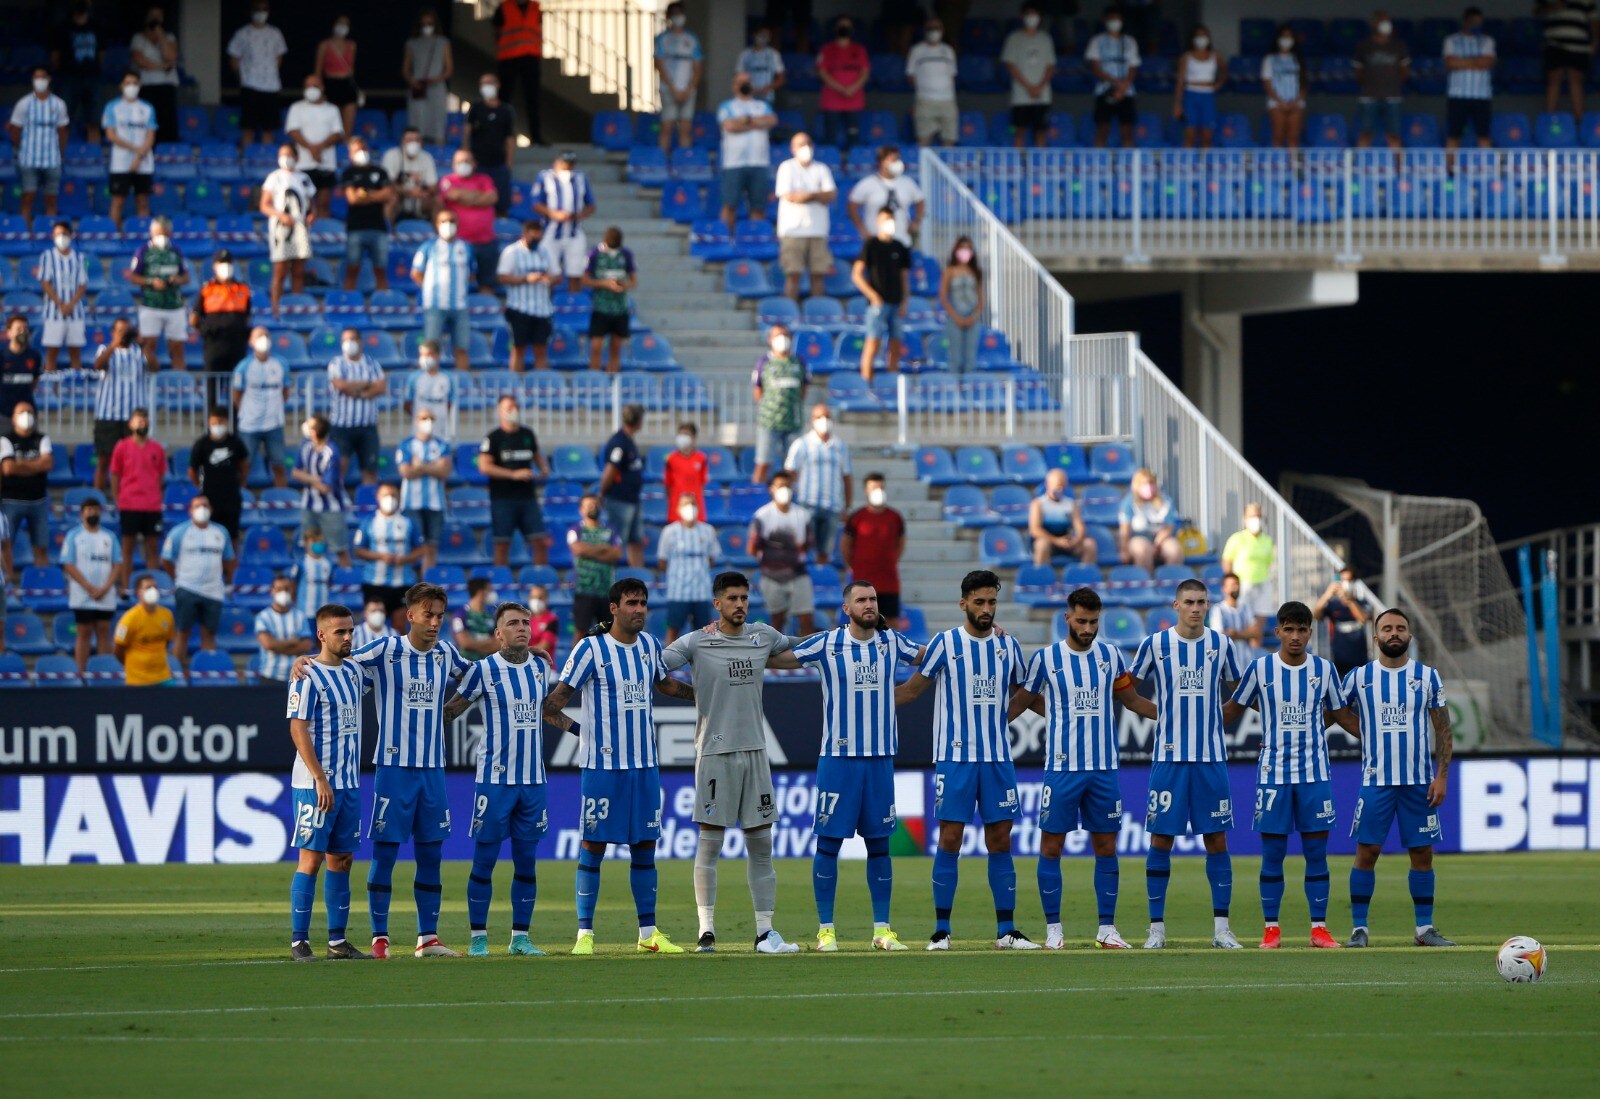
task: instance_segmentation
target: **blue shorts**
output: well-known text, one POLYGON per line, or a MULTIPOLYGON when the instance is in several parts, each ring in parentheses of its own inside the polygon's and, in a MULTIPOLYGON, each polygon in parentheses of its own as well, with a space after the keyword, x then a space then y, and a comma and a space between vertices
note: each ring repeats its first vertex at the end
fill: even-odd
POLYGON ((640 504, 636 501, 625 501, 607 497, 603 502, 603 513, 605 520, 620 540, 627 544, 641 543, 644 539, 640 504))
POLYGON ((1442 832, 1437 810, 1427 805, 1427 784, 1413 784, 1401 786, 1364 785, 1359 796, 1352 825, 1352 834, 1359 844, 1382 845, 1388 837, 1391 825, 1398 817, 1400 840, 1406 849, 1442 843, 1442 832))
POLYGON ((714 620, 710 600, 701 601, 669 601, 666 606, 665 630, 675 630, 682 632, 702 627, 714 620))
POLYGON ((345 258, 347 264, 353 266, 361 263, 364 256, 371 259, 375 271, 386 271, 388 266, 390 246, 389 236, 386 230, 348 230, 347 234, 345 258))
POLYGON ((468 834, 474 842, 498 844, 508 838, 515 840, 538 840, 546 834, 548 826, 546 799, 547 787, 545 783, 508 785, 479 782, 475 786, 473 812, 468 834))
POLYGON ((659 772, 656 767, 620 770, 585 769, 581 773, 581 796, 582 840, 586 842, 632 844, 658 841, 661 832, 662 794, 659 772))
POLYGON ((1007 761, 983 763, 940 762, 936 765, 935 784, 935 817, 941 821, 970 823, 975 814, 986 824, 1017 819, 1020 805, 1017 793, 1014 765, 1007 761))
POLYGON ((1120 829, 1123 812, 1119 777, 1115 770, 1090 771, 1047 771, 1041 793, 1040 828, 1044 833, 1063 834, 1083 828, 1093 833, 1117 833, 1120 829))
MULTIPOLYGON (((41 193, 47 196, 59 195, 61 189, 62 171, 61 167, 37 168, 18 166, 19 185, 22 194, 41 193)), ((50 140, 56 140, 53 135, 50 140)))
POLYGON ((219 600, 209 598, 187 589, 179 588, 174 593, 175 628, 185 634, 198 624, 205 630, 214 634, 220 627, 223 603, 219 600))
POLYGON ((372 826, 368 832, 374 842, 398 843, 410 840, 414 843, 440 843, 450 834, 451 828, 444 769, 440 768, 417 768, 379 765, 375 773, 372 826))
POLYGON ((1301 783, 1262 783, 1257 786, 1253 830, 1263 834, 1286 835, 1292 832, 1329 832, 1336 818, 1330 780, 1301 783))
POLYGON ((903 338, 903 319, 900 312, 900 305, 895 303, 886 303, 880 306, 868 306, 865 321, 865 338, 875 340, 889 340, 893 342, 901 342, 903 338))
POLYGON ((1175 836, 1191 831, 1202 835, 1223 832, 1234 827, 1226 762, 1213 763, 1156 761, 1151 768, 1146 830, 1154 835, 1175 836))
POLYGON ((1401 135, 1401 99, 1358 99, 1358 119, 1356 131, 1357 135, 1367 135, 1382 136, 1393 134, 1397 137, 1401 135))
POLYGON ((1186 128, 1215 129, 1217 122, 1216 95, 1214 92, 1203 92, 1186 90, 1183 95, 1182 103, 1183 115, 1183 124, 1186 128))
POLYGON ((818 794, 814 831, 817 836, 846 840, 856 833, 867 839, 887 837, 896 829, 894 762, 890 756, 864 757, 821 756, 818 761, 816 782, 818 794))
POLYGON ((330 430, 330 439, 339 452, 363 472, 376 474, 378 468, 382 446, 379 429, 375 424, 334 426, 330 430))
POLYGON ((764 217, 768 198, 772 195, 772 183, 769 168, 758 165, 723 169, 721 173, 720 186, 721 203, 723 207, 737 208, 742 197, 745 201, 750 218, 764 217))
POLYGON ((540 504, 536 496, 531 494, 523 497, 502 497, 490 499, 491 537, 494 542, 509 542, 514 534, 520 534, 526 538, 540 538, 546 533, 540 504))
POLYGON ((444 512, 437 510, 427 510, 413 509, 405 513, 420 533, 424 544, 436 546, 441 542, 444 524, 444 512))
POLYGON ((240 431, 238 436, 247 453, 247 457, 253 461, 258 452, 262 454, 269 468, 282 469, 285 465, 284 431, 281 427, 258 432, 240 431))
POLYGON ((316 789, 297 789, 293 790, 293 825, 291 839, 292 845, 302 850, 340 854, 353 853, 357 848, 360 838, 358 789, 334 789, 334 808, 325 812, 318 810, 316 789))
POLYGON ((451 350, 460 349, 464 351, 470 347, 471 339, 471 319, 468 309, 448 310, 427 307, 423 312, 423 322, 424 338, 437 341, 441 340, 448 325, 451 341, 451 350))

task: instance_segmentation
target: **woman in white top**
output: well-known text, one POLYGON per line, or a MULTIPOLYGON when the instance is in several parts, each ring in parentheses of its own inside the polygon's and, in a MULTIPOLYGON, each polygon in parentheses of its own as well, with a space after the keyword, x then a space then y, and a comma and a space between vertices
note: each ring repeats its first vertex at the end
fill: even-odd
POLYGON ((1296 148, 1306 108, 1305 84, 1305 70, 1299 53, 1296 35, 1292 28, 1285 24, 1279 27, 1276 39, 1277 52, 1263 58, 1261 76, 1267 95, 1273 147, 1296 148))
POLYGON ((425 144, 444 144, 447 115, 447 85, 453 74, 453 53, 450 41, 438 33, 438 18, 431 8, 424 8, 419 12, 415 35, 404 44, 402 75, 410 90, 407 102, 409 125, 419 131, 425 144))
POLYGON ((1146 467, 1133 474, 1128 494, 1119 509, 1118 545, 1123 563, 1134 564, 1149 570, 1159 559, 1162 564, 1182 564, 1184 557, 1183 548, 1176 536, 1175 515, 1170 501, 1164 498, 1154 473, 1146 467))
POLYGON ((317 189, 307 174, 297 168, 297 149, 286 142, 278 150, 278 169, 269 174, 260 190, 259 211, 268 221, 269 256, 272 263, 270 298, 274 320, 279 316, 279 304, 286 275, 290 281, 292 293, 299 294, 304 290, 304 264, 311 255, 309 227, 315 219, 315 197, 317 189))
POLYGON ((133 36, 130 45, 130 61, 133 69, 139 73, 142 90, 141 97, 155 109, 159 143, 171 143, 181 140, 178 122, 179 51, 177 38, 165 29, 164 10, 157 5, 148 9, 141 32, 133 36))
POLYGON ((1212 146, 1217 117, 1216 94, 1228 78, 1226 62, 1212 46, 1209 28, 1198 24, 1191 32, 1190 47, 1178 60, 1173 117, 1184 122, 1184 146, 1207 148, 1212 146))

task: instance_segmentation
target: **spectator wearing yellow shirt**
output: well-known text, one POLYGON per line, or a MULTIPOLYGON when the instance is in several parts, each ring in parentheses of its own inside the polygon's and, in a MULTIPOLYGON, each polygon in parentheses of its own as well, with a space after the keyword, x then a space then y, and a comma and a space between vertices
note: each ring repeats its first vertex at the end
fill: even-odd
POLYGON ((115 629, 113 651, 124 667, 126 686, 168 685, 172 679, 169 651, 176 630, 172 612, 159 604, 160 593, 153 576, 145 573, 136 580, 136 605, 122 616, 115 629))
POLYGON ((1249 503, 1244 506, 1244 528, 1232 534, 1224 545, 1221 557, 1222 572, 1235 574, 1240 580, 1240 603, 1261 615, 1269 614, 1274 608, 1263 605, 1272 601, 1266 587, 1273 570, 1276 548, 1271 537, 1263 533, 1263 509, 1260 503, 1249 503))

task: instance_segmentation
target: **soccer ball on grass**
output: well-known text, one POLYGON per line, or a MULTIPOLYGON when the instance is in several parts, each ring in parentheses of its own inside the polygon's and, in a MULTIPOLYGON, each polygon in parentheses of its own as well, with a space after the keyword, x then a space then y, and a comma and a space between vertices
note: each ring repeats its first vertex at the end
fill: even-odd
POLYGON ((1548 954, 1538 941, 1528 936, 1514 936, 1506 941, 1498 951, 1496 962, 1497 971, 1504 980, 1511 983, 1530 983, 1540 981, 1548 965, 1548 954))

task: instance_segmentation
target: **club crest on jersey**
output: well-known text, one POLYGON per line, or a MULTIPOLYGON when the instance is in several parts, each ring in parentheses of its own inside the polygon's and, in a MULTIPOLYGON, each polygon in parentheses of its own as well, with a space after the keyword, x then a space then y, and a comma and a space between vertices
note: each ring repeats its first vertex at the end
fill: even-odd
POLYGON ((1414 693, 1419 693, 1423 690, 1424 685, 1421 679, 1414 679, 1410 681, 1410 688, 1414 693))
POLYGON ((1109 675, 1110 667, 1110 662, 1107 660, 1098 661, 1098 668, 1102 675, 1109 675))

